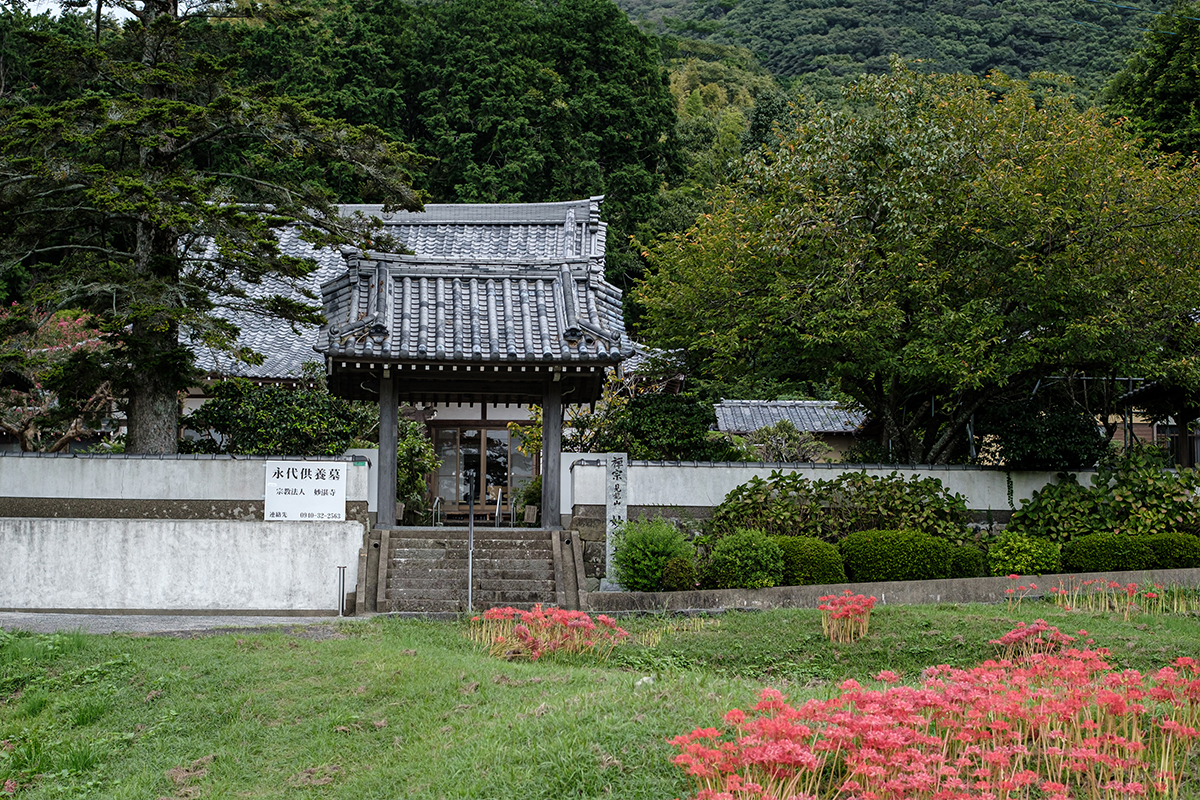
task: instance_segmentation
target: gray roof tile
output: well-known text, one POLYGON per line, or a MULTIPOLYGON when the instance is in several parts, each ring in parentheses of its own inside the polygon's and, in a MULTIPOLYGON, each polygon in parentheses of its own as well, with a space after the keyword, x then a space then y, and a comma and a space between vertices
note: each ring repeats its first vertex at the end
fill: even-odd
MULTIPOLYGON (((331 248, 318 249, 303 241, 294 227, 281 231, 281 248, 285 254, 314 259, 318 266, 303 284, 323 298, 328 328, 301 326, 297 333, 288 323, 249 315, 230 315, 243 331, 239 342, 266 356, 263 365, 247 365, 217 351, 203 349, 197 353, 199 366, 207 372, 261 379, 298 378, 303 362, 322 360, 321 352, 340 357, 424 360, 568 361, 613 363, 633 350, 621 314, 621 292, 604 281, 605 225, 599 219, 600 197, 585 200, 532 204, 427 205, 424 212, 385 212, 379 205, 342 205, 342 213, 375 215, 414 255, 371 253, 366 259, 331 248), (383 278, 384 297, 372 291, 377 278, 383 278)), ((246 287, 257 294, 280 293, 299 299, 303 297, 282 281, 265 281, 261 286, 246 287)))
POLYGON ((722 433, 745 434, 787 419, 799 430, 814 433, 853 433, 866 418, 862 412, 845 410, 833 401, 775 401, 725 400, 715 406, 718 428, 722 433))

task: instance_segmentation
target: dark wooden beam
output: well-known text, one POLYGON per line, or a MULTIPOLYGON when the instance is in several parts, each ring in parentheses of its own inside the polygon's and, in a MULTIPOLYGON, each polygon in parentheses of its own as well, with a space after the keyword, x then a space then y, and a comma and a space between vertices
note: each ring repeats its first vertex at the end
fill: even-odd
POLYGON ((1191 467, 1195 466, 1194 452, 1191 443, 1189 434, 1191 422, 1200 415, 1200 409, 1185 406, 1175 413, 1176 429, 1176 447, 1175 460, 1179 467, 1191 467))
POLYGON ((379 381, 379 402, 380 420, 379 437, 377 507, 377 526, 383 528, 395 527, 397 522, 396 484, 397 476, 398 440, 398 382, 394 372, 385 369, 379 381))
POLYGON ((562 442, 562 380, 546 380, 543 404, 542 514, 543 528, 557 530, 561 528, 560 496, 560 478, 562 442))

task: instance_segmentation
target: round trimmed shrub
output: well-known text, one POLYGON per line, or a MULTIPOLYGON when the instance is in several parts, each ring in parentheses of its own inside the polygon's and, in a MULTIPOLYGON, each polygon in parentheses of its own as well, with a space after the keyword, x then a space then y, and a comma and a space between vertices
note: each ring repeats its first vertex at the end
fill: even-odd
POLYGON ((949 577, 952 545, 925 532, 914 530, 871 530, 852 533, 843 540, 840 546, 846 572, 852 582, 872 582, 935 579, 949 577))
POLYGON ((694 558, 673 558, 665 564, 662 577, 662 591, 686 591, 696 589, 699 579, 694 558))
POLYGON ((1062 554, 1062 571, 1073 573, 1088 572, 1108 572, 1149 569, 1155 566, 1155 550, 1146 540, 1150 537, 1133 536, 1122 533, 1096 533, 1079 538, 1064 547, 1062 554))
POLYGON ((693 558, 693 548, 682 532, 669 522, 661 519, 631 521, 622 527, 616 538, 613 557, 613 564, 617 582, 627 591, 659 591, 663 589, 664 568, 672 559, 693 558))
POLYGON ((963 545, 952 548, 950 556, 950 578, 970 578, 987 576, 987 563, 985 553, 980 549, 972 545, 963 545))
POLYGON ((761 531, 750 529, 738 529, 717 541, 711 549, 706 567, 705 583, 720 589, 735 588, 760 589, 779 585, 783 575, 783 555, 779 546, 761 531))
POLYGON ((1200 568, 1200 536, 1173 531, 1145 536, 1144 540, 1154 552, 1154 568, 1159 569, 1200 568))
POLYGON ((843 583, 847 581, 842 557, 837 547, 814 537, 800 536, 779 536, 772 539, 780 548, 783 558, 783 572, 780 586, 792 586, 843 583))
POLYGON ((1049 540, 1014 531, 1007 531, 989 548, 988 559, 992 576, 1000 576, 1014 574, 1051 574, 1061 571, 1060 546, 1049 540))

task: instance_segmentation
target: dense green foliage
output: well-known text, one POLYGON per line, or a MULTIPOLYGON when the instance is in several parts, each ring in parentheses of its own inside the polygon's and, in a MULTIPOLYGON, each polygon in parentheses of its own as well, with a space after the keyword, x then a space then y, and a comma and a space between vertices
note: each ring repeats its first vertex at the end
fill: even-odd
POLYGON ((694 556, 672 558, 664 565, 662 575, 662 591, 686 591, 696 589, 699 583, 699 574, 694 556))
POLYGON ((848 577, 852 582, 872 582, 938 579, 950 577, 953 545, 920 530, 861 530, 848 535, 839 545, 848 577))
POLYGON ((614 542, 613 566, 617 583, 626 591, 651 592, 664 590, 665 568, 672 561, 678 559, 691 559, 694 549, 679 529, 666 520, 657 518, 629 522, 622 526, 614 542))
MULTIPOLYGON (((610 277, 624 282, 641 270, 626 241, 637 223, 654 213, 657 193, 675 158, 673 106, 655 44, 607 0, 534 1, 476 0, 415 4, 396 0, 342 0, 300 17, 284 16, 260 26, 236 28, 239 44, 247 53, 241 67, 245 82, 274 81, 279 90, 308 100, 317 113, 379 127, 431 159, 415 167, 413 180, 433 202, 539 202, 605 194, 604 215, 612 225, 608 239, 610 277)), ((333 174, 342 199, 372 199, 350 175, 333 174)))
POLYGON ((1164 0, 1132 6, 1072 3, 1067 0, 1046 0, 1036 3, 990 3, 985 0, 933 0, 916 5, 885 0, 812 0, 802 3, 782 3, 769 0, 620 0, 619 4, 636 20, 643 20, 677 37, 734 44, 751 49, 768 69, 781 79, 805 75, 854 77, 863 72, 885 72, 889 54, 924 60, 936 71, 983 74, 996 70, 1020 78, 1042 70, 1077 76, 1085 90, 1098 90, 1118 67, 1152 18, 1138 9, 1165 10, 1172 4, 1164 0))
POLYGON ((953 548, 950 555, 949 578, 968 578, 983 577, 987 575, 987 560, 984 551, 972 545, 961 545, 953 548))
MULTIPOLYGON (((323 372, 317 364, 315 369, 306 370, 306 383, 297 388, 275 385, 258 386, 245 379, 224 380, 209 387, 210 399, 183 419, 183 424, 200 438, 182 440, 179 445, 180 452, 250 455, 337 456, 354 446, 374 446, 368 439, 377 433, 378 407, 372 404, 352 402, 328 394, 323 381, 323 372)), ((436 469, 439 462, 422 425, 401 415, 399 419, 397 462, 397 499, 404 504, 404 522, 419 523, 426 506, 426 475, 436 469)))
POLYGON ((14 303, 9 307, 0 307, 0 430, 14 438, 22 451, 62 452, 80 438, 96 436, 111 419, 114 399, 104 366, 114 355, 107 341, 95 327, 90 315, 77 309, 52 312, 14 303))
POLYGON ((789 586, 814 585, 844 583, 847 579, 841 554, 837 546, 812 537, 804 536, 775 536, 774 541, 780 548, 783 558, 783 572, 780 585, 789 586))
POLYGON ((626 415, 617 429, 618 444, 631 458, 644 459, 708 461, 722 458, 728 450, 723 442, 710 440, 707 433, 716 422, 712 404, 690 395, 678 395, 653 393, 634 396, 626 407, 626 415))
POLYGON ((1093 467, 1107 451, 1108 443, 1097 424, 1097 415, 1080 406, 1066 403, 1044 406, 1027 401, 991 407, 979 424, 980 434, 993 438, 998 463, 1015 470, 1048 470, 1059 471, 1093 467))
POLYGON ((784 563, 783 554, 775 539, 758 530, 748 529, 738 529, 723 537, 713 545, 703 566, 702 579, 704 586, 721 589, 741 588, 752 589, 768 588, 779 585, 783 577, 784 563))
MULTIPOLYGON (((1200 333, 1189 317, 1200 302, 1200 170, 1152 151, 1094 110, 1082 111, 1062 92, 1000 77, 924 76, 898 63, 890 75, 864 77, 847 89, 846 107, 800 105, 778 146, 748 160, 738 180, 710 195, 713 209, 685 234, 661 241, 647 251, 654 270, 638 291, 646 312, 642 330, 650 345, 685 351, 690 371, 725 386, 753 380, 832 382, 872 419, 871 435, 901 463, 948 463, 965 460, 982 444, 971 420, 983 409, 1032 395, 1039 380, 1083 371, 1092 377, 1177 375, 1188 385, 1200 383, 1195 353, 1200 333)), ((1091 410, 1108 420, 1112 407, 1091 410)))
POLYGON ((1154 551, 1154 569, 1177 569, 1200 568, 1200 536, 1172 531, 1143 536, 1145 542, 1154 551))
POLYGON ((1088 572, 1113 572, 1151 569, 1156 566, 1156 556, 1154 548, 1146 541, 1150 537, 1134 536, 1124 533, 1097 533, 1081 537, 1063 546, 1061 554, 1061 568, 1063 572, 1075 573, 1088 572))
POLYGON ((230 379, 213 384, 209 389, 210 399, 182 420, 185 426, 198 434, 200 438, 181 443, 181 451, 186 452, 255 455, 331 456, 340 455, 373 424, 371 406, 351 402, 331 395, 321 387, 297 388, 275 385, 257 386, 247 379, 230 379))
POLYGON ((783 419, 772 425, 765 426, 742 436, 728 435, 727 437, 740 460, 748 461, 793 463, 804 462, 815 462, 830 452, 830 447, 807 431, 799 431, 788 419, 783 419))
POLYGON ((731 491, 713 513, 710 529, 718 536, 738 528, 752 527, 774 535, 813 536, 833 543, 856 531, 889 528, 911 528, 954 540, 964 537, 969 515, 963 496, 949 493, 938 479, 915 476, 906 479, 894 473, 887 476, 873 476, 863 472, 842 474, 828 480, 810 481, 798 473, 771 472, 768 480, 756 477, 731 491))
POLYGON ((1156 17, 1139 47, 1112 80, 1106 92, 1111 112, 1128 116, 1131 129, 1158 142, 1165 150, 1188 154, 1200 151, 1200 71, 1196 68, 1200 55, 1200 4, 1176 2, 1170 14, 1156 17))
POLYGON ((1080 485, 1073 475, 1062 475, 1059 484, 1051 484, 1036 492, 1014 512, 1008 530, 1019 531, 1061 542, 1067 542, 1084 535, 1105 532, 1116 532, 1141 535, 1176 530, 1192 533, 1200 531, 1200 506, 1195 501, 1195 493, 1200 486, 1200 472, 1194 469, 1166 470, 1161 463, 1161 457, 1155 450, 1133 448, 1127 451, 1112 463, 1103 462, 1087 487, 1080 485))
POLYGON ((992 576, 1016 574, 1022 575, 1051 574, 1061 572, 1060 545, 1048 539, 1028 535, 1016 530, 1006 530, 997 541, 990 546, 988 553, 988 561, 992 576))
MULTIPOLYGON (((203 20, 204 3, 189 10, 190 20, 180 19, 177 4, 148 0, 126 6, 136 14, 119 29, 104 29, 96 41, 26 27, 13 33, 40 47, 39 73, 57 78, 55 97, 31 90, 0 96, 0 274, 18 267, 44 283, 51 302, 89 308, 120 355, 110 376, 115 391, 126 396, 129 452, 173 452, 177 442, 178 392, 194 382, 189 340, 255 359, 237 346, 235 327, 219 312, 226 307, 310 324, 322 318, 309 293, 298 292, 295 282, 311 272, 312 263, 282 253, 275 233, 281 226, 302 222, 315 243, 365 246, 379 222, 339 217, 328 188, 288 173, 312 167, 356 176, 380 198, 414 210, 421 205, 405 179, 413 155, 377 128, 355 127, 316 116, 297 101, 260 86, 237 85, 233 58, 223 55, 228 40, 203 20), (275 279, 277 291, 253 298, 245 286, 275 279)), ((6 25, 19 21, 17 13, 7 12, 6 25)))

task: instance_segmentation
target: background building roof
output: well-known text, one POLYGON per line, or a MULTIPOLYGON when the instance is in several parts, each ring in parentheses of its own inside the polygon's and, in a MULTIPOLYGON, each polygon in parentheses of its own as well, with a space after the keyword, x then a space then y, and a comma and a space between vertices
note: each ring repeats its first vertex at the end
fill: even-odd
POLYGON ((715 406, 718 428, 721 432, 743 435, 786 419, 799 430, 814 433, 830 433, 851 434, 861 425, 865 418, 864 413, 842 409, 835 401, 779 401, 725 400, 715 406))
MULTIPOLYGON (((279 237, 283 253, 317 262, 303 287, 324 298, 328 326, 322 330, 249 315, 230 316, 243 332, 238 342, 266 356, 263 365, 250 365, 207 347, 197 352, 199 365, 205 372, 264 380, 297 379, 305 362, 323 360, 322 352, 337 358, 382 360, 613 363, 633 350, 621 316, 621 292, 604 280, 605 224, 600 221, 600 197, 566 202, 522 204, 429 204, 423 212, 385 212, 381 205, 342 205, 342 214, 360 213, 383 220, 386 233, 398 239, 412 255, 344 253, 332 248, 316 248, 301 239, 297 228, 284 229, 279 237)), ((283 294, 302 300, 303 294, 281 281, 268 281, 246 289, 256 294, 283 294)))

